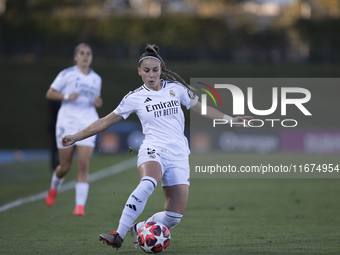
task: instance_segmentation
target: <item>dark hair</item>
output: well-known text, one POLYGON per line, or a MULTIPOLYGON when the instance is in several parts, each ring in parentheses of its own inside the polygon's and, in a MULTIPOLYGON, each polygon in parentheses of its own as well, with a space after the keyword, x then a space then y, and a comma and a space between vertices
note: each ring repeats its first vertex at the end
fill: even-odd
POLYGON ((80 48, 85 46, 86 47, 90 48, 90 49, 92 53, 92 50, 90 46, 86 43, 81 43, 77 45, 74 50, 74 56, 76 56, 80 48))
POLYGON ((158 50, 159 50, 158 46, 154 44, 147 44, 145 50, 145 52, 140 56, 139 61, 139 68, 144 57, 154 57, 158 59, 160 61, 162 73, 161 71, 161 78, 174 82, 179 82, 181 83, 189 89, 192 90, 196 90, 185 81, 181 76, 176 73, 172 71, 167 69, 165 64, 163 60, 159 54, 158 55, 158 50))

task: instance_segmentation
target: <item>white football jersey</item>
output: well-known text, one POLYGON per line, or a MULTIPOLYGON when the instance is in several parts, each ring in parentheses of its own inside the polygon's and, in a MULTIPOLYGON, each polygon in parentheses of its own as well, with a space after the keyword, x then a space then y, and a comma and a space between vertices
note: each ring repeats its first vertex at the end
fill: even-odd
POLYGON ((162 88, 158 91, 150 90, 144 85, 126 95, 118 106, 113 112, 121 116, 125 119, 132 113, 136 113, 140 120, 145 138, 141 147, 149 146, 156 149, 161 156, 168 159, 187 159, 190 152, 187 139, 184 134, 184 115, 181 107, 181 103, 188 109, 197 103, 197 97, 189 90, 181 84, 161 80, 162 88), (194 99, 195 103, 192 102, 194 99))
POLYGON ((101 85, 102 81, 100 76, 92 70, 86 75, 81 72, 77 66, 73 66, 60 72, 51 85, 52 88, 63 94, 79 93, 79 97, 75 100, 62 100, 62 103, 58 113, 57 123, 68 126, 69 125, 78 125, 81 130, 94 121, 98 119, 98 115, 93 103, 95 98, 101 95, 101 85))

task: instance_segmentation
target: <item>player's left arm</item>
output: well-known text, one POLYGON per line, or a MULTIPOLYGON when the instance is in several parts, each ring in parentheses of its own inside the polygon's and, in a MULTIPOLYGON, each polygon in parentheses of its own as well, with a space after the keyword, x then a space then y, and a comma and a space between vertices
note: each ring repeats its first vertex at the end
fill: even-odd
POLYGON ((93 102, 93 104, 96 108, 100 108, 102 106, 103 102, 103 100, 101 96, 102 80, 100 76, 98 76, 99 82, 98 93, 95 98, 93 102))
POLYGON ((111 113, 95 121, 84 129, 72 135, 67 135, 62 138, 62 144, 64 147, 72 145, 76 142, 97 134, 106 130, 111 126, 116 124, 122 120, 123 120, 123 117, 114 113, 115 112, 111 112, 111 113))
POLYGON ((93 103, 96 108, 100 108, 102 106, 103 102, 103 100, 100 95, 94 99, 94 103, 93 103))
MULTIPOLYGON (((224 119, 228 121, 229 122, 231 121, 235 123, 242 122, 245 120, 246 120, 246 124, 248 124, 248 121, 253 118, 250 116, 240 116, 232 117, 210 106, 207 106, 207 114, 201 116, 211 119, 224 119)), ((196 113, 200 114, 201 112, 201 104, 198 100, 197 103, 193 106, 189 109, 191 109, 196 113)), ((243 126, 241 125, 234 125, 237 126, 243 126)))

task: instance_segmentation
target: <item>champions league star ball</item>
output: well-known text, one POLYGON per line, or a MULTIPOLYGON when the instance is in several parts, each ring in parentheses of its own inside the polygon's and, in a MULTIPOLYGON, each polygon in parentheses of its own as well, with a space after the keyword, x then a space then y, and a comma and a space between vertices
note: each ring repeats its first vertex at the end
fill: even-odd
POLYGON ((156 222, 148 222, 142 227, 138 233, 138 239, 139 245, 142 250, 147 253, 157 253, 161 252, 167 248, 169 246, 170 242, 170 232, 168 228, 164 225, 162 223, 156 222))

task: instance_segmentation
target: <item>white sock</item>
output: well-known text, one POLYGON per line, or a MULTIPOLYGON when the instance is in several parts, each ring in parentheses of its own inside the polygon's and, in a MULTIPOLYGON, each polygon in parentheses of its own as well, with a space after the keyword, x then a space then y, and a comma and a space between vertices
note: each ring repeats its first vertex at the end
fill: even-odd
POLYGON ((76 199, 75 197, 76 202, 76 206, 80 205, 85 206, 87 200, 89 187, 89 183, 83 182, 79 182, 75 184, 75 193, 76 199))
POLYGON ((51 188, 55 190, 59 190, 60 189, 63 182, 65 178, 58 178, 56 175, 56 171, 54 171, 52 176, 51 187, 51 188))
MULTIPOLYGON (((176 226, 180 221, 183 216, 183 215, 178 213, 167 211, 161 211, 163 212, 159 212, 150 217, 146 222, 150 222, 152 221, 159 222, 163 224, 170 229, 176 226)), ((140 226, 140 228, 144 225, 144 222, 141 226, 140 225, 137 225, 138 232, 139 231, 138 227, 140 226)))
POLYGON ((141 180, 139 184, 135 190, 131 194, 126 203, 126 205, 122 213, 117 231, 123 240, 128 230, 143 210, 146 204, 148 198, 152 193, 155 189, 157 185, 157 181, 153 178, 148 176, 144 176, 141 180))

